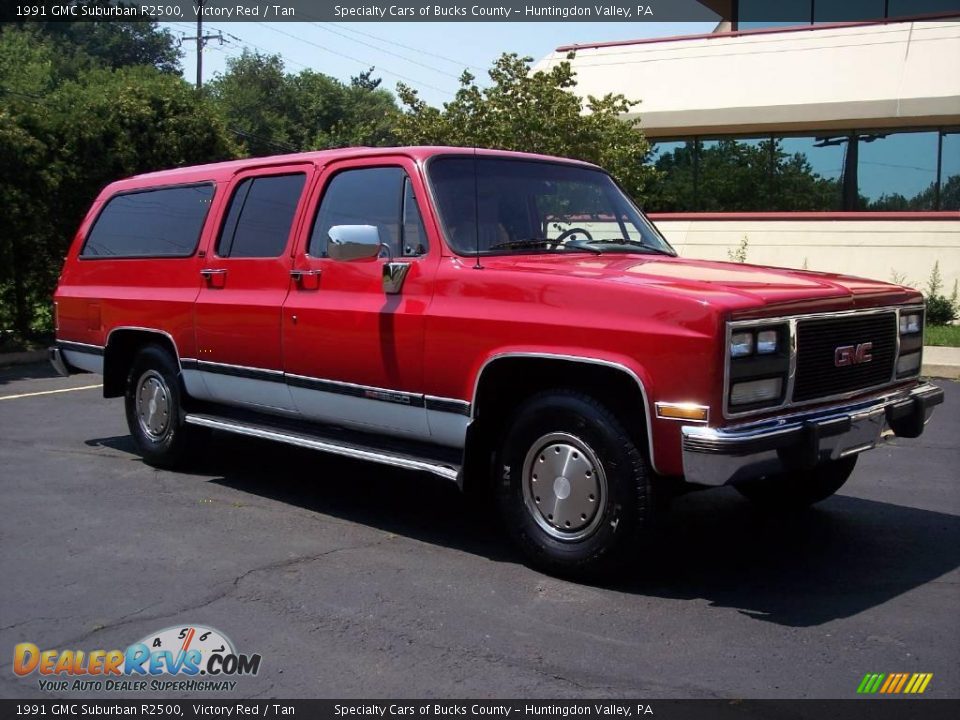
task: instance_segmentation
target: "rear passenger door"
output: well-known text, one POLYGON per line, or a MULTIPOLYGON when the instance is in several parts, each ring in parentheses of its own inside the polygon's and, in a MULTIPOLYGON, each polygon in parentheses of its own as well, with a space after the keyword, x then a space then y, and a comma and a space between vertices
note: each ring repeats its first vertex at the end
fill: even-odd
POLYGON ((191 393, 215 401, 267 410, 292 411, 293 405, 282 375, 281 316, 283 303, 291 283, 291 246, 305 193, 313 173, 313 165, 297 164, 249 171, 234 176, 228 189, 219 230, 200 270, 201 287, 195 307, 197 366, 202 381, 199 388, 190 388, 191 393))

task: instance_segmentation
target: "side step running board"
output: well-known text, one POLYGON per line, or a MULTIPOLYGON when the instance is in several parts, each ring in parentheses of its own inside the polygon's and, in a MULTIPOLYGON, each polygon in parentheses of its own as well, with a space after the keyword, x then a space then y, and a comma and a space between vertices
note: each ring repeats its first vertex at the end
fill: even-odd
POLYGON ((185 422, 189 424, 251 437, 259 438, 348 457, 416 471, 427 472, 455 482, 459 479, 460 467, 453 464, 407 454, 395 451, 365 446, 336 438, 331 438, 290 429, 272 427, 256 423, 204 414, 186 414, 185 422))

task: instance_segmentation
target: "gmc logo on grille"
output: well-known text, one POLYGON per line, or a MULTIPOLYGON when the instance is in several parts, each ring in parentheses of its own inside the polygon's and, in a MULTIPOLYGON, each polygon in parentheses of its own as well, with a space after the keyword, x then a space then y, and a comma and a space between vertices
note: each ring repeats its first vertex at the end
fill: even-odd
POLYGON ((871 341, 855 345, 840 346, 835 349, 834 358, 834 366, 839 367, 869 363, 873 359, 871 353, 873 345, 871 341))

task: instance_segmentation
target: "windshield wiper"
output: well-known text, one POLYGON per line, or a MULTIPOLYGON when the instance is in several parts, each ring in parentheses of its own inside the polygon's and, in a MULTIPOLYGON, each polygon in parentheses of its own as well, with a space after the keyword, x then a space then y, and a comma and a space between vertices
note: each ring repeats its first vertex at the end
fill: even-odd
POLYGON ((541 247, 545 247, 553 243, 548 238, 525 238, 523 239, 516 239, 498 243, 490 246, 489 250, 504 249, 520 249, 541 247))
POLYGON ((602 254, 602 251, 579 241, 569 241, 558 245, 554 240, 547 238, 525 238, 507 241, 495 244, 489 247, 490 250, 504 249, 522 249, 545 248, 560 249, 571 248, 596 254, 602 254))
POLYGON ((585 241, 591 245, 598 245, 602 244, 613 245, 617 245, 641 248, 644 250, 653 253, 673 256, 667 251, 647 244, 643 242, 625 238, 618 239, 611 239, 593 240, 585 241))

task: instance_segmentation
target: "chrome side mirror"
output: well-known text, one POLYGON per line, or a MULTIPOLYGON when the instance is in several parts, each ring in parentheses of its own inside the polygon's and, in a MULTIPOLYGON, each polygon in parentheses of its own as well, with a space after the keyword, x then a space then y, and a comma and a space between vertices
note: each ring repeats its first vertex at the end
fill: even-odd
POLYGON ((382 244, 377 227, 370 225, 337 225, 330 228, 328 235, 327 254, 331 259, 341 261, 350 261, 376 259, 380 255, 382 244))

